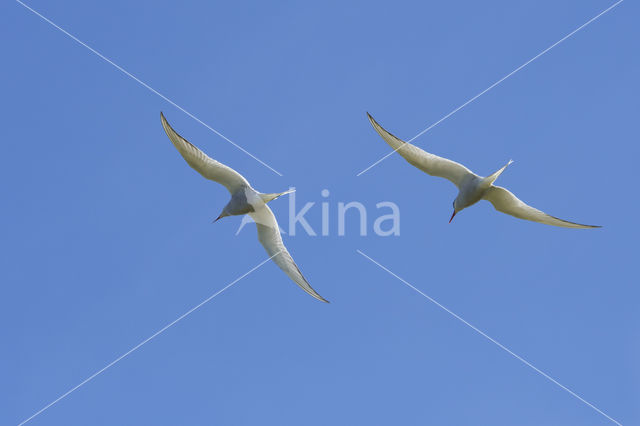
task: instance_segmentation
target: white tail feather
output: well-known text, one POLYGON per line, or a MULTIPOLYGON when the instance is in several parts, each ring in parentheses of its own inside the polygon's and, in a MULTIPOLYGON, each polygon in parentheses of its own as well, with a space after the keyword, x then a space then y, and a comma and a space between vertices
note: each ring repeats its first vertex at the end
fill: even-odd
POLYGON ((509 160, 507 164, 491 175, 485 178, 484 181, 487 185, 488 186, 492 185, 508 166, 513 163, 513 160, 509 160))
POLYGON ((261 193, 260 195, 264 202, 267 203, 270 201, 274 200, 280 196, 295 192, 296 188, 292 188, 284 192, 278 193, 273 193, 265 194, 261 193))

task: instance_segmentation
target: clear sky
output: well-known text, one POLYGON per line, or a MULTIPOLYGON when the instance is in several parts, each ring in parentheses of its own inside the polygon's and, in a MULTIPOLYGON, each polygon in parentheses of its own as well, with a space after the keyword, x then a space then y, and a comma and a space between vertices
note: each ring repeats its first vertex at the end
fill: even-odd
MULTIPOLYGON (((18 4, 9 0, 0 5, 3 153, 1 157, 0 322, 0 424, 19 423, 265 259, 252 225, 235 237, 240 217, 212 222, 229 199, 225 188, 203 179, 186 165, 161 129, 160 110, 177 130, 213 157, 243 173, 259 191, 278 192, 296 186, 296 203, 316 202, 305 217, 317 232, 321 225, 321 202, 329 203, 329 236, 284 235, 285 243, 314 288, 333 303, 326 305, 303 293, 271 261, 31 421, 33 425, 142 424, 240 425, 611 424, 606 418, 495 345, 357 253, 359 249, 623 424, 640 424, 640 330, 638 278, 638 132, 640 56, 637 2, 624 2, 415 141, 421 148, 460 161, 484 176, 515 159, 498 182, 534 206, 564 219, 605 226, 596 230, 572 230, 525 222, 496 212, 484 201, 448 222, 457 189, 447 181, 427 176, 395 155, 359 177, 355 175, 390 150, 366 120, 366 110, 398 137, 410 138, 615 2, 611 1, 303 2, 51 2, 32 0, 28 4, 283 174, 277 175, 18 4), (400 236, 380 237, 371 232, 381 201, 393 201, 400 209, 400 236), (337 236, 337 205, 351 200, 367 207, 369 235, 360 237, 356 212, 349 211, 345 236, 337 236)), ((270 205, 287 231, 289 200, 283 197, 270 205)))

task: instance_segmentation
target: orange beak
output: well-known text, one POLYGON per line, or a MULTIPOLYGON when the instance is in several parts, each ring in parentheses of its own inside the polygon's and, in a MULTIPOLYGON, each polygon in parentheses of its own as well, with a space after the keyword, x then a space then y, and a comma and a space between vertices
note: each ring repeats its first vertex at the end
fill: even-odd
POLYGON ((449 221, 450 224, 451 222, 455 216, 456 215, 456 211, 454 210, 452 215, 449 221))

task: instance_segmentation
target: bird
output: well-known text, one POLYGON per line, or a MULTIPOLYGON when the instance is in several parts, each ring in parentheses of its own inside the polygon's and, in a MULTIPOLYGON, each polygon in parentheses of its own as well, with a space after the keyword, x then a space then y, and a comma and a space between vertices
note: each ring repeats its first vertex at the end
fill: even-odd
POLYGON ((477 175, 460 163, 429 153, 416 146, 402 140, 390 133, 377 123, 371 115, 367 113, 368 118, 376 132, 396 151, 410 164, 430 175, 445 178, 457 186, 459 192, 453 203, 453 211, 449 223, 453 220, 457 213, 481 200, 488 200, 497 211, 522 219, 560 227, 585 229, 590 228, 599 228, 601 226, 585 225, 563 220, 547 214, 523 202, 507 189, 493 184, 497 179, 513 161, 511 160, 496 172, 486 177, 477 175))
POLYGON ((278 224, 274 214, 267 204, 281 196, 295 191, 291 190, 278 193, 261 193, 252 188, 248 180, 235 170, 211 158, 176 132, 168 123, 163 113, 161 111, 161 121, 165 132, 175 147, 189 165, 205 178, 223 184, 231 195, 231 199, 213 223, 225 217, 248 214, 255 222, 257 227, 258 239, 274 262, 301 288, 311 296, 325 303, 330 303, 313 289, 301 272, 283 243, 278 224))

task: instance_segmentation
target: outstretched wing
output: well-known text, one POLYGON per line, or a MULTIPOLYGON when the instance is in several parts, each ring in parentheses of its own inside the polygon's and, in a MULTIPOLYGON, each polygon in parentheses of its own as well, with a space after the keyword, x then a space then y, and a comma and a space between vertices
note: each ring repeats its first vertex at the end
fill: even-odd
POLYGON ((250 186, 249 182, 240 174, 231 168, 209 157, 196 147, 177 133, 169 124, 161 112, 161 119, 163 128, 171 141, 189 165, 200 174, 207 179, 217 182, 225 186, 231 194, 243 187, 250 186))
POLYGON ((258 208, 255 212, 249 213, 256 223, 259 241, 263 245, 269 256, 273 256, 273 261, 300 287, 306 292, 315 298, 324 302, 328 303, 328 301, 318 294, 310 285, 304 277, 284 245, 275 216, 268 206, 265 205, 258 208))
POLYGON ((499 186, 491 186, 486 192, 483 198, 491 202, 496 210, 516 217, 522 219, 560 227, 575 228, 598 228, 599 226, 584 225, 563 220, 549 215, 524 203, 508 190, 499 186))
POLYGON ((456 162, 427 152, 414 145, 403 141, 390 133, 377 123, 369 113, 367 113, 369 119, 373 127, 382 138, 409 163, 428 174, 434 176, 442 177, 450 181, 459 187, 464 178, 470 175, 476 175, 464 166, 456 162))

